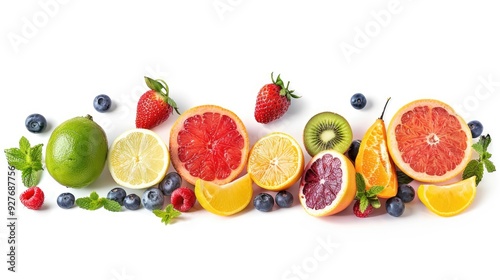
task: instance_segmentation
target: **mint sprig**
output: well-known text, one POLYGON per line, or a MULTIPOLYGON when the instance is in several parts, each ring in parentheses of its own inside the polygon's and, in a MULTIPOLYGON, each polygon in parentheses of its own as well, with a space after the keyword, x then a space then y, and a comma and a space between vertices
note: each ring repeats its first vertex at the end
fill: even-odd
POLYGON ((28 187, 36 186, 39 183, 42 169, 43 171, 42 160, 42 148, 43 144, 39 144, 32 147, 30 143, 27 138, 23 136, 19 142, 19 148, 15 148, 5 149, 4 151, 9 165, 22 172, 22 181, 25 186, 28 187))
POLYGON ((478 141, 471 146, 478 154, 478 158, 470 160, 464 170, 462 175, 462 179, 466 179, 476 175, 476 187, 482 179, 484 174, 484 168, 489 173, 496 171, 495 165, 493 163, 490 159, 493 155, 487 151, 487 149, 491 142, 491 138, 489 134, 485 135, 481 135, 478 141))
POLYGON ((165 210, 157 209, 156 209, 152 211, 157 217, 161 218, 161 222, 162 222, 166 225, 167 225, 172 222, 172 220, 181 215, 181 212, 175 209, 172 204, 170 204, 166 206, 165 210))
POLYGON ((408 184, 412 182, 413 180, 413 178, 412 178, 402 171, 401 170, 397 170, 396 172, 397 176, 397 180, 398 184, 408 184))
POLYGON ((361 173, 357 172, 356 175, 356 184, 357 190, 355 199, 359 200, 360 204, 359 209, 362 214, 368 207, 370 204, 374 208, 380 208, 381 204, 377 196, 381 192, 383 191, 384 187, 382 186, 374 186, 367 190, 366 189, 366 183, 364 177, 361 173))
POLYGON ((98 209, 104 206, 105 209, 109 211, 116 212, 120 212, 121 210, 121 205, 117 202, 113 200, 103 197, 99 197, 99 195, 94 191, 88 196, 90 197, 84 197, 76 199, 75 203, 80 208, 93 211, 98 209))

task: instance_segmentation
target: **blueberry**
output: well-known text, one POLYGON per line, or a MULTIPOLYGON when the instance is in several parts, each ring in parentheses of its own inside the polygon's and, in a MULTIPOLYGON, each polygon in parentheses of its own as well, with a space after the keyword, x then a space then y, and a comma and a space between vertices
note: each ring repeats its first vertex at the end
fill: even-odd
POLYGON ((158 188, 152 187, 144 191, 144 192, 142 196, 142 202, 145 208, 149 210, 159 209, 162 208, 164 201, 164 195, 158 188))
POLYGON ((352 162, 355 162, 355 160, 358 154, 360 145, 361 144, 361 140, 357 139, 359 140, 353 140, 347 152, 348 157, 350 158, 352 162))
POLYGON ((113 200, 117 202, 121 205, 123 205, 124 198, 127 196, 126 192, 124 189, 117 187, 118 188, 114 188, 108 192, 107 197, 107 199, 113 200))
POLYGON ((351 98, 351 105, 356 109, 362 109, 366 106, 367 102, 366 98, 363 94, 359 93, 355 93, 351 98))
POLYGON ((112 104, 110 97, 104 94, 102 94, 95 97, 93 103, 94 108, 99 112, 103 112, 108 111, 111 106, 111 102, 112 104))
POLYGON ((405 205, 401 198, 400 198, 396 196, 388 199, 385 204, 387 213, 392 216, 397 217, 401 216, 403 213, 405 209, 405 205))
POLYGON ((163 193, 166 196, 170 196, 174 190, 178 189, 181 186, 182 180, 181 176, 178 173, 174 172, 170 172, 165 176, 159 184, 158 187, 163 193))
POLYGON ((60 208, 67 209, 68 209, 74 206, 75 202, 75 196, 71 193, 61 193, 57 198, 57 204, 60 208))
POLYGON ((123 205, 126 209, 131 210, 136 210, 140 208, 141 200, 139 196, 133 193, 126 196, 123 201, 123 205))
POLYGON ((253 203, 255 208, 260 211, 265 212, 270 212, 272 209, 274 205, 274 201, 273 197, 269 194, 265 193, 259 193, 254 199, 253 203))
POLYGON ((400 198, 403 202, 403 203, 407 203, 412 202, 415 196, 415 191, 413 187, 409 185, 405 184, 403 184, 398 186, 397 194, 396 196, 400 198))
POLYGON ((475 120, 468 122, 468 125, 471 131, 472 137, 472 138, 476 138, 480 136, 482 134, 483 130, 483 126, 480 121, 475 120))
POLYGON ((33 133, 40 133, 43 131, 47 124, 46 120, 44 116, 40 114, 32 114, 27 117, 25 121, 25 125, 28 130, 29 131, 33 133))
POLYGON ((288 208, 292 206, 293 202, 293 195, 289 192, 285 190, 281 190, 283 191, 280 191, 276 194, 275 199, 277 205, 282 208, 288 208))

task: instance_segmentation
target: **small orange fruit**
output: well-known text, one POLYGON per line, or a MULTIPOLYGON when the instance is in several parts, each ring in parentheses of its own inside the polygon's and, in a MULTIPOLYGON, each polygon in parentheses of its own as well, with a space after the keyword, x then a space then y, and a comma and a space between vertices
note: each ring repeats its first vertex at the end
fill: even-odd
POLYGON ((253 181, 259 186, 267 190, 277 191, 286 189, 290 187, 300 179, 304 168, 304 157, 303 152, 298 142, 291 136, 285 133, 279 132, 275 132, 259 139, 254 145, 250 151, 247 166, 247 173, 249 173, 253 181))
MULTIPOLYGON (((389 154, 387 147, 387 139, 385 125, 383 117, 387 104, 386 102, 381 117, 376 120, 374 124, 372 124, 362 138, 358 154, 355 161, 355 165, 356 171, 362 174, 365 178, 367 191, 374 186, 382 186, 385 188, 377 196, 381 198, 389 198, 396 195, 398 186, 395 166, 389 154)), ((391 99, 389 98, 387 102, 391 99)))
POLYGON ((335 214, 343 210, 349 206, 354 199, 356 192, 356 181, 355 177, 356 171, 351 161, 345 155, 334 150, 325 150, 316 154, 308 163, 303 173, 300 184, 299 191, 299 199, 301 204, 307 213, 313 216, 326 216, 335 214))
POLYGON ((420 185, 417 191, 418 196, 421 202, 431 211, 440 216, 447 217, 456 215, 462 212, 470 206, 474 199, 476 194, 476 183, 475 176, 474 176, 452 184, 442 186, 427 184, 420 185))

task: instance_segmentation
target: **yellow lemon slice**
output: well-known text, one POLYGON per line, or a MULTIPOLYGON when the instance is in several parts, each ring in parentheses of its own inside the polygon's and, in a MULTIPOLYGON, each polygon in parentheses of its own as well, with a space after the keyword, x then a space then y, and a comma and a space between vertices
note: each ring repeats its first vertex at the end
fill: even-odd
POLYGON ((247 172, 255 183, 259 186, 267 190, 277 191, 286 189, 290 187, 299 180, 302 175, 304 168, 304 157, 302 149, 297 141, 290 135, 280 132, 275 132, 261 138, 255 143, 250 152, 247 167, 247 172))
POLYGON ((223 185, 219 185, 209 181, 198 179, 195 184, 195 194, 198 201, 203 208, 212 213, 223 216, 227 216, 235 214, 245 209, 252 199, 253 194, 252 181, 249 175, 247 174, 233 181, 223 185))
POLYGON ((169 154, 166 144, 163 141, 155 132, 147 129, 133 129, 123 133, 115 139, 109 151, 108 160, 108 166, 111 174, 116 183, 124 187, 135 189, 143 189, 154 185, 160 182, 167 172, 170 163, 169 154))
POLYGON ((437 215, 447 217, 456 215, 464 211, 474 200, 476 193, 476 185, 475 176, 474 176, 467 179, 448 185, 439 186, 439 185, 424 184, 419 187, 417 193, 419 198, 426 207, 437 215))

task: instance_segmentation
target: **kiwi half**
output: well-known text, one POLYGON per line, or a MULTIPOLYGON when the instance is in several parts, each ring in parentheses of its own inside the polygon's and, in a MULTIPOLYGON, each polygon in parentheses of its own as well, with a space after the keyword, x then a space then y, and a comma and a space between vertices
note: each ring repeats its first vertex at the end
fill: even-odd
POLYGON ((342 116, 333 112, 322 112, 313 116, 306 124, 303 134, 303 140, 306 150, 311 157, 324 150, 332 149, 344 154, 350 146, 353 136, 351 127, 347 120, 342 116))

